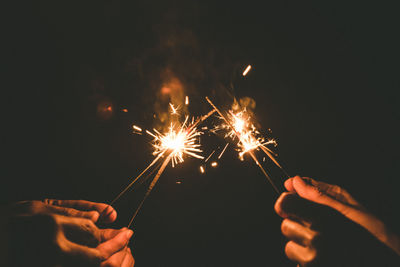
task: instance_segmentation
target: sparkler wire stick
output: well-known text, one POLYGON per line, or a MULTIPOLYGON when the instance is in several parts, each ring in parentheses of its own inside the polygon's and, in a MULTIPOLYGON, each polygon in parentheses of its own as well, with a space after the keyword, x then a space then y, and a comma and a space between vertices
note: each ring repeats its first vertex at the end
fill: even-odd
POLYGON ((286 171, 277 161, 274 157, 269 149, 263 145, 260 146, 260 147, 268 156, 282 171, 287 177, 288 178, 290 178, 289 174, 286 171))
POLYGON ((218 159, 220 159, 224 153, 229 144, 230 143, 227 143, 222 151, 218 157, 218 159))
POLYGON ((261 165, 255 156, 252 151, 249 151, 249 153, 255 162, 260 168, 262 172, 268 180, 276 192, 276 193, 280 194, 283 193, 279 190, 278 189, 274 183, 271 178, 266 172, 265 170, 261 165))
MULTIPOLYGON (((255 162, 258 167, 259 165, 259 167, 264 175, 268 180, 276 192, 279 194, 281 193, 276 186, 269 175, 267 173, 263 167, 261 165, 255 156, 252 151, 248 151, 252 158, 255 162)), ((214 109, 223 119, 227 124, 234 132, 237 137, 238 137, 239 141, 241 140, 240 137, 240 135, 233 126, 225 117, 222 113, 213 103, 206 95, 206 99, 208 102, 214 109)))
POLYGON ((127 187, 126 185, 125 189, 120 192, 110 203, 110 205, 112 205, 128 190, 134 183, 138 181, 138 179, 152 167, 159 159, 163 156, 164 152, 160 154, 142 171, 127 187))
POLYGON ((165 169, 172 157, 172 152, 166 159, 163 163, 153 180, 150 185, 143 199, 133 215, 127 227, 130 228, 130 227, 134 220, 137 215, 141 209, 145 201, 150 194, 155 185, 159 179, 161 175, 165 169))
POLYGON ((205 160, 205 162, 207 162, 215 152, 215 149, 205 160))

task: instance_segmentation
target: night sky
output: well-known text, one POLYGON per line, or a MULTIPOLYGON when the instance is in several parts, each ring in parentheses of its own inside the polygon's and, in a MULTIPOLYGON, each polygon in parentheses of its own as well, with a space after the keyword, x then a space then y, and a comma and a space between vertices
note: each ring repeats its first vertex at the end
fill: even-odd
MULTIPOLYGON (((27 4, 16 4, 6 9, 5 30, 2 35, 5 82, 2 88, 2 168, 1 204, 18 200, 47 198, 80 199, 108 202, 152 160, 149 138, 132 134, 131 125, 137 124, 150 129, 156 125, 152 115, 168 105, 168 98, 159 95, 162 86, 173 78, 178 79, 191 101, 190 108, 194 115, 202 115, 210 109, 203 97, 210 96, 221 106, 230 106, 233 93, 237 98, 250 97, 256 101, 255 115, 263 131, 271 129, 271 136, 277 139, 279 159, 289 174, 306 176, 344 187, 363 204, 393 227, 400 225, 399 206, 399 120, 399 20, 395 4, 367 1, 247 1, 236 3, 225 1, 37 1, 27 4), (239 75, 249 63, 254 67, 246 77, 239 75), (101 111, 110 106, 113 111, 101 111)), ((165 172, 137 218, 132 246, 137 266, 294 266, 284 255, 285 238, 280 234, 280 219, 272 209, 278 196, 249 158, 241 163, 231 146, 216 168, 208 169, 203 176, 198 171, 199 161, 187 159, 184 164, 165 172)), ((114 227, 125 226, 144 193, 140 186, 137 191, 128 192, 115 206, 120 215, 114 227)), ((285 176, 271 165, 267 165, 280 187, 285 176)), ((210 144, 224 145, 223 141, 211 137, 210 144)), ((213 151, 210 145, 205 149, 207 153, 213 151)))

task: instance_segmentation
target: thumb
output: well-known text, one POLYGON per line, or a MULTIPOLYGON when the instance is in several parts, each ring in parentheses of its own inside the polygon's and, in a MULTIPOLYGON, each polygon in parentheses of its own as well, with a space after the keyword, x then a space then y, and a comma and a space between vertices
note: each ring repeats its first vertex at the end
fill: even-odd
POLYGON ((117 252, 123 249, 128 243, 133 234, 132 230, 127 229, 121 232, 120 232, 112 238, 100 244, 97 248, 103 256, 103 257, 107 259, 108 258, 117 252))
POLYGON ((301 197, 310 201, 330 207, 347 216, 350 211, 351 207, 348 206, 326 194, 326 191, 330 189, 326 187, 331 185, 324 184, 324 188, 319 187, 317 183, 312 184, 308 183, 302 178, 299 176, 295 176, 292 181, 292 185, 295 192, 301 197))

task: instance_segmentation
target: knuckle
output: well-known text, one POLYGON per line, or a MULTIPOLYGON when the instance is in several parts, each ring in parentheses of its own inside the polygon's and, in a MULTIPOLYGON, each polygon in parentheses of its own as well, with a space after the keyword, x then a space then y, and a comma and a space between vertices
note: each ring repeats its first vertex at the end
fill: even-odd
POLYGON ((43 203, 51 205, 52 201, 52 199, 47 199, 47 198, 43 200, 43 203))
POLYGON ((320 197, 324 196, 324 192, 320 189, 322 188, 316 187, 314 187, 313 194, 314 194, 314 198, 322 198, 320 197))
POLYGON ((45 199, 44 202, 45 203, 50 205, 59 206, 60 204, 60 200, 54 199, 45 199))
POLYGON ((79 216, 79 212, 77 210, 70 208, 63 208, 64 212, 69 215, 72 216, 76 217, 78 214, 79 216))
POLYGON ((93 222, 93 221, 87 218, 83 218, 84 222, 84 223, 88 229, 93 229, 97 228, 93 222))
POLYGON ((92 236, 97 240, 99 241, 101 240, 101 236, 100 232, 97 227, 93 222, 92 220, 84 218, 82 218, 81 229, 86 232, 90 234, 92 236))

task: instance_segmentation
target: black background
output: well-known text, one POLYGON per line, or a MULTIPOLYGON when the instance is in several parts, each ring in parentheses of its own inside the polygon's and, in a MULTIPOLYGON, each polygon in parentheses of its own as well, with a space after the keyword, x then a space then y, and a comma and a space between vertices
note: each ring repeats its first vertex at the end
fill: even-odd
MULTIPOLYGON (((299 174, 343 186, 371 210, 395 228, 400 225, 398 189, 400 185, 397 171, 399 143, 399 49, 399 19, 394 2, 336 1, 270 1, 261 2, 191 1, 103 1, 37 1, 33 3, 16 3, 6 11, 3 36, 5 77, 2 92, 3 121, 1 202, 50 197, 64 199, 85 199, 104 202, 110 201, 153 158, 146 138, 131 134, 132 123, 149 128, 153 126, 154 105, 159 100, 157 94, 168 74, 179 78, 191 98, 193 109, 199 113, 209 110, 203 96, 210 95, 220 104, 228 105, 229 101, 223 96, 233 80, 237 97, 249 96, 257 101, 255 113, 264 130, 270 128, 279 145, 276 150, 290 175, 299 174), (112 106, 113 112, 98 113, 97 108, 102 102, 112 106), (248 63, 254 66, 245 79, 239 75, 248 63), (125 107, 129 112, 120 112, 125 107)), ((138 266, 294 266, 283 255, 285 240, 280 233, 280 219, 273 211, 276 194, 250 159, 240 163, 234 151, 228 150, 218 167, 200 175, 197 161, 188 159, 187 163, 165 172, 137 219, 132 247, 138 266)), ((120 214, 115 227, 126 225, 143 192, 128 194, 115 205, 120 214)), ((281 174, 277 171, 273 176, 281 184, 281 174)))

